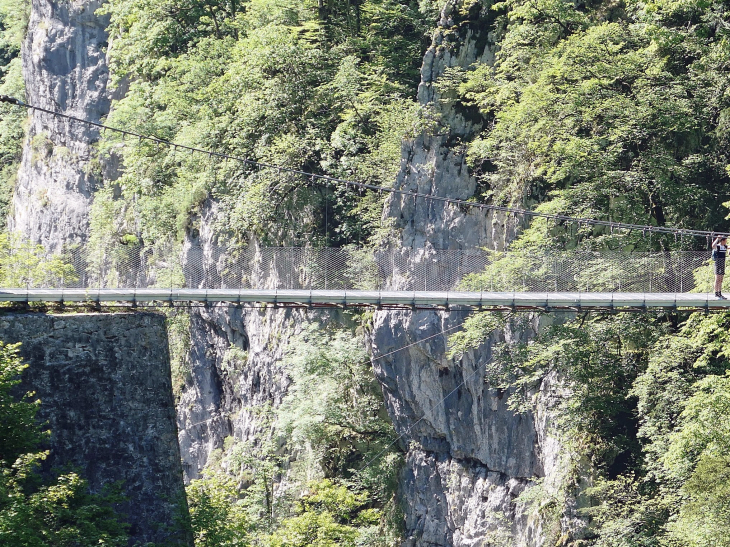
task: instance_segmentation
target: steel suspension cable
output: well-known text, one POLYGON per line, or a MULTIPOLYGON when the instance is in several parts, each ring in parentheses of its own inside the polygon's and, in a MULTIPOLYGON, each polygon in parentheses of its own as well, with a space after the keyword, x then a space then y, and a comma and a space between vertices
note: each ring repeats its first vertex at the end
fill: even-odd
POLYGON ((419 197, 429 200, 442 202, 481 210, 503 212, 515 215, 595 226, 603 226, 616 229, 640 231, 644 234, 649 233, 672 234, 679 236, 710 238, 720 235, 730 235, 722 232, 676 228, 616 222, 604 220, 548 213, 446 197, 365 183, 336 177, 308 172, 299 169, 257 161, 248 158, 205 149, 178 143, 152 135, 147 135, 111 126, 29 104, 10 96, 0 94, 0 102, 36 111, 101 129, 103 131, 109 131, 147 141, 160 145, 217 158, 239 162, 253 167, 273 169, 278 171, 301 175, 327 184, 336 183, 367 190, 383 191, 404 196, 419 197))

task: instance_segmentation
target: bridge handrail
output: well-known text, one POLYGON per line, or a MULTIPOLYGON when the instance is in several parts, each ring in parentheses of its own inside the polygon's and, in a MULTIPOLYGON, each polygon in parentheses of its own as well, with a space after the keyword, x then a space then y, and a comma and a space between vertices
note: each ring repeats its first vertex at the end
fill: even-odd
POLYGON ((52 265, 44 268, 42 258, 29 259, 29 251, 8 249, 0 259, 0 287, 9 288, 87 289, 146 288, 189 289, 270 289, 438 291, 602 292, 669 293, 707 292, 713 280, 709 253, 704 251, 678 251, 658 253, 606 251, 497 252, 479 249, 462 250, 396 249, 373 251, 368 249, 281 247, 272 248, 212 246, 186 247, 166 243, 150 247, 131 245, 79 246, 57 255, 52 265))

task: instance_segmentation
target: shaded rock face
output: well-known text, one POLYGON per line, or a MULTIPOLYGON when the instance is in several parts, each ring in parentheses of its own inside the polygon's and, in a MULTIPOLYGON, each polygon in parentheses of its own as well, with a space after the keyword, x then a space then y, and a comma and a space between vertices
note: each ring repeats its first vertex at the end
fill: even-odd
MULTIPOLYGON (((466 317, 466 312, 380 312, 376 312, 371 340, 376 374, 383 387, 387 408, 408 455, 401 485, 406 523, 406 546, 543 545, 546 536, 537 517, 515 499, 538 478, 544 477, 548 489, 560 482, 561 446, 549 433, 549 404, 554 390, 548 382, 539 390, 538 414, 516 414, 507 407, 508 394, 491 388, 485 381, 493 344, 506 336, 527 336, 531 333, 500 333, 456 362, 445 358, 448 337, 466 317)), ((396 187, 416 192, 467 200, 474 195, 478 187, 456 142, 468 140, 483 129, 479 115, 439 95, 434 83, 449 67, 467 68, 476 61, 492 63, 495 49, 492 38, 493 14, 479 3, 451 0, 444 9, 433 42, 424 59, 418 99, 440 122, 439 132, 405 142, 396 187)), ((421 260, 428 260, 432 250, 478 248, 503 249, 515 236, 515 229, 503 215, 467 210, 447 204, 394 195, 386 205, 384 216, 394 217, 402 235, 402 247, 415 249, 421 260)), ((533 331, 540 326, 534 321, 533 331)))
MULTIPOLYGON (((339 325, 344 321, 342 312, 336 310, 320 311, 293 309, 222 307, 210 307, 191 309, 191 341, 188 359, 191 373, 178 403, 178 426, 180 430, 180 442, 186 481, 198 478, 214 450, 223 448, 226 436, 254 446, 273 435, 271 417, 266 408, 274 409, 280 405, 290 383, 283 361, 292 338, 301 332, 307 322, 321 321, 326 324, 339 325)), ((186 263, 196 267, 203 263, 205 269, 215 270, 217 240, 212 221, 216 205, 212 203, 201 215, 196 234, 188 234, 185 246, 186 263)), ((256 284, 269 284, 289 273, 289 265, 272 263, 262 270, 256 284)), ((257 249, 257 241, 250 241, 251 248, 257 249)))
MULTIPOLYGON (((94 190, 106 170, 113 177, 114 165, 102 165, 95 159, 92 144, 100 139, 98 129, 30 110, 30 119, 9 220, 9 228, 55 251, 65 244, 82 243, 88 235, 89 209, 94 190)), ((112 97, 107 89, 108 71, 104 50, 107 44, 108 17, 96 16, 95 11, 104 3, 100 0, 77 0, 68 2, 49 0, 32 0, 28 33, 22 48, 23 73, 26 89, 26 101, 33 105, 98 122, 109 112, 112 97)))
POLYGON ((97 492, 106 484, 120 481, 127 500, 118 509, 130 524, 131 544, 151 542, 169 545, 192 545, 192 540, 174 523, 187 512, 177 434, 165 319, 161 315, 141 314, 75 314, 71 315, 7 314, 0 316, 0 339, 9 343, 22 342, 21 353, 23 360, 30 365, 23 375, 23 390, 34 390, 42 402, 38 417, 51 429, 49 468, 77 468, 88 481, 91 489, 97 492))
MULTIPOLYGON (((376 313, 371 341, 376 375, 383 387, 387 409, 407 454, 401 482, 402 499, 406 522, 406 546, 439 546, 504 545, 541 546, 545 539, 540 519, 516 498, 538 478, 546 477, 546 488, 557 487, 561 479, 561 446, 549 433, 549 406, 554 393, 554 387, 547 380, 539 392, 540 409, 537 414, 516 414, 507 407, 509 393, 489 387, 485 365, 491 360, 493 344, 515 333, 497 333, 480 347, 465 354, 457 361, 445 358, 448 333, 454 332, 468 315, 464 310, 445 313, 403 312, 376 313)), ((532 328, 519 336, 530 336, 539 325, 534 320, 532 328)))
POLYGON ((233 437, 238 441, 256 443, 260 436, 268 437, 267 424, 260 411, 268 405, 275 407, 280 404, 289 382, 281 362, 285 346, 282 342, 300 327, 305 318, 302 313, 289 310, 255 310, 235 308, 191 310, 190 377, 178 404, 178 425, 180 429, 180 443, 186 480, 198 479, 213 450, 222 448, 226 437, 233 437))

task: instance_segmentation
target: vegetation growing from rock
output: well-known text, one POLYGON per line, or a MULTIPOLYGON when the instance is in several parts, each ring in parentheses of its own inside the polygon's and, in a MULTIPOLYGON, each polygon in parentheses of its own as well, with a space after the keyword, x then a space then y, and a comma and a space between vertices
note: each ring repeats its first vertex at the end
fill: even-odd
MULTIPOLYGON (((0 94, 23 98, 25 91, 21 68, 20 46, 26 30, 30 11, 30 2, 26 0, 1 0, 0 5, 0 94)), ((24 135, 23 122, 27 116, 24 111, 6 104, 0 104, 0 229, 4 229, 10 201, 21 157, 24 135)))
MULTIPOLYGON (((585 3, 511 0, 484 7, 497 13, 500 47, 494 63, 450 70, 438 85, 448 100, 480 108, 485 130, 468 144, 469 159, 485 190, 482 198, 502 205, 532 203, 543 212, 659 226, 727 229, 728 148, 726 124, 728 91, 726 7, 720 3, 664 2, 585 3)), ((586 314, 541 328, 529 342, 515 340, 499 344, 488 368, 489 384, 509 392, 516 411, 534 411, 535 391, 544 377, 562 378, 565 390, 555 394, 556 429, 567 448, 568 461, 561 504, 593 481, 580 510, 589 527, 581 533, 591 545, 722 545, 726 538, 725 496, 727 463, 723 451, 726 433, 727 372, 730 367, 726 352, 727 314, 662 313, 628 317, 586 314)), ((545 250, 586 249, 667 250, 704 248, 705 242, 538 220, 526 227, 513 245, 514 254, 492 265, 490 270, 466 281, 465 286, 483 287, 499 272, 517 270, 545 250)), ((483 313, 468 320, 465 331, 451 338, 453 357, 479 345, 500 322, 483 313)), ((519 332, 531 327, 515 316, 506 321, 507 328, 519 332)), ((578 540, 565 536, 558 524, 554 541, 578 540)))
POLYGON ((273 547, 294 546, 359 546, 386 547, 398 544, 400 529, 400 511, 396 500, 397 476, 402 463, 392 426, 384 412, 381 395, 361 339, 345 329, 325 334, 320 325, 310 325, 291 344, 292 349, 287 359, 292 383, 282 405, 268 412, 275 435, 272 439, 264 436, 255 443, 243 443, 230 439, 225 451, 213 458, 202 479, 192 481, 187 490, 196 545, 265 545, 273 547), (288 452, 295 458, 283 458, 288 452))
MULTIPOLYGON (((391 180, 399 166, 401 139, 419 127, 419 109, 414 99, 421 59, 427 43, 433 9, 420 10, 416 0, 367 0, 362 2, 268 1, 190 3, 182 0, 153 5, 139 0, 112 0, 103 9, 111 15, 111 65, 117 81, 132 79, 130 90, 115 106, 109 122, 189 145, 272 164, 378 183, 391 180)), ((212 197, 218 205, 208 220, 216 225, 220 239, 245 242, 253 235, 270 244, 295 243, 333 246, 381 238, 388 227, 381 224, 382 197, 341 187, 319 185, 308 178, 177 151, 147 143, 110 141, 102 149, 116 153, 122 145, 126 172, 116 184, 121 190, 122 200, 110 189, 97 195, 94 208, 107 207, 108 200, 116 200, 116 224, 106 215, 95 223, 95 231, 127 230, 147 245, 176 233, 178 238, 198 227, 199 217, 212 197)))
MULTIPOLYGON (((463 1, 462 10, 478 10, 495 22, 495 63, 451 68, 436 84, 442 101, 476 110, 477 136, 460 141, 480 182, 478 199, 501 205, 534 206, 540 211, 659 226, 726 229, 724 202, 730 199, 728 136, 730 74, 726 4, 680 0, 569 2, 562 0, 463 1)), ((110 0, 102 10, 111 17, 109 54, 116 83, 130 89, 114 106, 109 123, 185 144, 283 166, 388 185, 398 170, 402 137, 444 130, 414 101, 427 35, 435 20, 437 3, 411 0, 264 1, 110 0)), ((598 546, 725 545, 730 534, 727 449, 730 443, 727 341, 730 316, 668 312, 635 316, 585 315, 546 326, 527 341, 517 337, 496 346, 488 372, 489 386, 508 391, 515 412, 533 411, 536 388, 545 377, 559 378, 562 388, 551 411, 569 460, 562 490, 539 510, 559 521, 563 507, 588 480, 591 484, 580 510, 588 525, 583 540, 598 546)), ((275 434, 247 445, 233 442, 213 458, 206 476, 190 485, 191 525, 199 545, 379 545, 396 543, 398 532, 394 487, 400 459, 363 347, 351 332, 314 329, 293 342, 288 364, 292 384, 281 408, 269 409, 275 434)), ((105 245, 119 240, 151 246, 198 236, 203 223, 213 227, 220 241, 318 245, 377 244, 392 236, 380 196, 244 165, 109 136, 99 146, 100 156, 122 155, 125 169, 121 179, 95 193, 91 240, 105 245)), ((523 229, 507 258, 465 283, 475 287, 498 271, 509 273, 544 249, 674 250, 703 247, 701 242, 538 220, 523 229)), ((477 314, 452 341, 452 358, 457 359, 496 329, 526 330, 525 318, 477 314)), ((17 31, 4 23, 23 4, 2 0, 0 62, 5 68, 2 89, 20 95, 17 31)), ((6 184, 19 156, 19 117, 5 116, 0 124, 0 163, 6 184)), ((573 542, 556 523, 554 542, 573 542)), ((77 487, 66 481, 61 495, 75 497, 77 487)), ((181 360, 175 384, 183 384, 187 375, 181 360)))

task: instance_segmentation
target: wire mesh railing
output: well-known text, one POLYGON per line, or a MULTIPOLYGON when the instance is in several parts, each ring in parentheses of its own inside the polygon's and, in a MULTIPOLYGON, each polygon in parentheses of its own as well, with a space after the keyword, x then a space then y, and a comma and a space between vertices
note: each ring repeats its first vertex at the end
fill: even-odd
POLYGON ((452 250, 446 251, 399 249, 375 251, 355 248, 277 248, 158 245, 152 248, 129 245, 99 247, 89 246, 75 248, 50 258, 41 255, 38 250, 7 248, 0 257, 0 285, 5 288, 90 288, 302 289, 323 290, 484 291, 593 292, 694 292, 710 290, 713 275, 708 252, 664 252, 650 253, 565 251, 561 252, 496 252, 481 250, 452 250))

